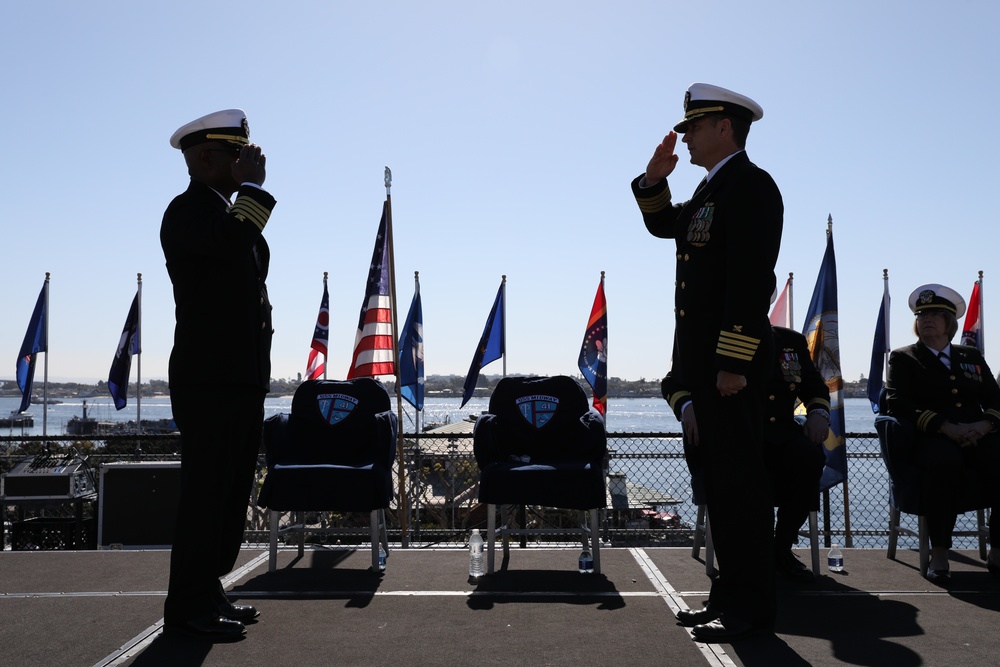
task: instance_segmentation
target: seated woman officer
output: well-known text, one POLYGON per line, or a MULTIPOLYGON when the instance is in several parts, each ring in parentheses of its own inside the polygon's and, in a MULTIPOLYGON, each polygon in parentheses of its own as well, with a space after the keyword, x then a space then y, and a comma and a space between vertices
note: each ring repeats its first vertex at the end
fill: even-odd
MULTIPOLYGON (((887 410, 890 415, 915 424, 915 460, 925 473, 921 479, 931 551, 926 578, 943 584, 950 577, 948 554, 959 508, 959 499, 969 486, 982 488, 1000 498, 1000 388, 978 348, 950 343, 958 328, 958 319, 965 313, 965 302, 957 292, 941 285, 929 284, 917 288, 909 297, 909 305, 915 316, 914 331, 918 339, 914 344, 890 352, 886 390, 887 410)), ((1000 549, 995 555, 991 548, 987 567, 994 578, 1000 578, 1000 549)), ((999 546, 994 519, 990 517, 990 544, 999 546)))

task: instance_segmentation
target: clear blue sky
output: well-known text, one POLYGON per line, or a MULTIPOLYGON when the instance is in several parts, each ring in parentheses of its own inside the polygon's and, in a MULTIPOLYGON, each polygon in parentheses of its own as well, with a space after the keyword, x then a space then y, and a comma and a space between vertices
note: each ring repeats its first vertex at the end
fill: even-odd
MULTIPOLYGON (((269 287, 274 309, 273 376, 291 378, 304 371, 325 272, 330 271, 330 377, 346 375, 382 202, 384 165, 392 168, 396 277, 401 321, 412 297, 414 270, 421 274, 427 374, 465 374, 503 274, 507 274, 507 373, 573 374, 601 270, 605 270, 609 316, 609 373, 626 379, 659 378, 667 371, 672 333, 673 243, 647 235, 628 185, 681 114, 684 90, 695 80, 726 86, 755 98, 766 113, 750 134, 747 153, 779 183, 785 202, 784 238, 776 271, 779 283, 795 272, 794 325, 801 329, 823 254, 827 217, 832 214, 839 275, 841 358, 847 380, 867 372, 884 268, 890 269, 893 347, 913 341, 906 297, 919 283, 942 282, 968 297, 979 269, 985 271, 986 358, 1000 371, 1000 271, 994 271, 998 240, 995 187, 1000 131, 996 65, 1000 60, 1000 5, 992 0, 795 2, 261 2, 59 2, 10 4, 0 27, 3 86, 4 261, 0 265, 5 325, 0 332, 0 377, 13 379, 16 356, 46 270, 52 273, 49 379, 93 382, 106 377, 140 271, 143 275, 143 380, 166 377, 174 307, 157 235, 164 207, 188 184, 183 160, 167 141, 179 125, 218 108, 242 107, 269 160, 266 187, 279 201, 265 233, 272 251, 269 287)), ((671 190, 685 198, 704 175, 682 149, 671 190)), ((226 348, 225 330, 205 341, 205 371, 226 348)), ((483 373, 500 374, 499 360, 483 373)))

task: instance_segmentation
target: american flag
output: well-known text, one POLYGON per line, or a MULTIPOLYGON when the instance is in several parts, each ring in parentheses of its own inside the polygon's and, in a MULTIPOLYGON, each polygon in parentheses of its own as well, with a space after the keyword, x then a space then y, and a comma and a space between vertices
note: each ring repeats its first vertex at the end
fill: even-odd
POLYGON ((383 209, 367 281, 365 299, 361 308, 354 352, 347 378, 374 377, 395 374, 394 340, 392 327, 387 232, 388 201, 383 204, 383 209))
POLYGON ((324 289, 319 312, 307 364, 306 377, 309 380, 319 379, 324 375, 326 362, 328 354, 329 324, 329 301, 326 276, 324 276, 324 289))

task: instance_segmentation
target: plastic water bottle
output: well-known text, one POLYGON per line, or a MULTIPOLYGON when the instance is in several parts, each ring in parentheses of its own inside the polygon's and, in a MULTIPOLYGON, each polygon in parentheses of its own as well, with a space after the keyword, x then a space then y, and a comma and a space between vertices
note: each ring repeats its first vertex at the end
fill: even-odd
POLYGON ((579 573, 594 573, 594 567, 593 558, 589 550, 584 549, 580 555, 579 560, 579 573))
POLYGON ((380 572, 386 569, 387 554, 384 548, 380 542, 378 552, 378 564, 380 572))
POLYGON ((844 562, 843 555, 837 543, 834 543, 828 554, 828 567, 831 572, 841 572, 844 568, 843 566, 844 562))
POLYGON ((469 574, 470 578, 477 579, 483 576, 485 572, 484 554, 483 547, 483 539, 478 530, 473 528, 469 543, 469 574))

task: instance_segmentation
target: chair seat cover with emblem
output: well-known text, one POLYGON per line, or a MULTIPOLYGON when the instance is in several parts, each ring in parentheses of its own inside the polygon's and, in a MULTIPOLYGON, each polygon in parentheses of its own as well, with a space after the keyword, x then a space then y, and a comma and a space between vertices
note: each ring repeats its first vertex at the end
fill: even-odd
POLYGON ((314 380, 303 382, 294 393, 290 414, 275 415, 265 420, 263 436, 267 471, 257 504, 278 511, 303 510, 337 510, 347 512, 369 511, 388 507, 392 499, 392 467, 396 450, 397 422, 388 393, 382 384, 370 378, 360 378, 346 381, 314 380))
POLYGON ((567 376, 546 377, 507 377, 499 381, 490 398, 489 411, 478 417, 474 432, 474 452, 480 472, 479 501, 494 504, 522 504, 585 510, 605 507, 607 502, 605 475, 607 438, 603 417, 590 407, 586 394, 575 380, 567 376))

